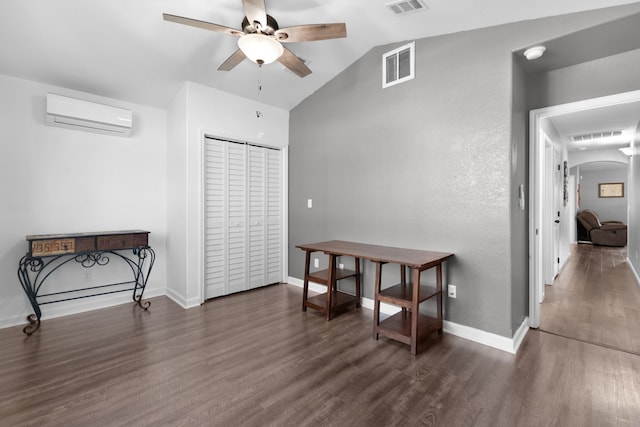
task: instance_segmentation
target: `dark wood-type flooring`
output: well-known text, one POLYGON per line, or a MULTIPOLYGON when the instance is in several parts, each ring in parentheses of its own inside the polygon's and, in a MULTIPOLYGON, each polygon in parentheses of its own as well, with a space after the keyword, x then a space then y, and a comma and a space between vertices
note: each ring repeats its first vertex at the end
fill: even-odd
POLYGON ((407 346, 385 338, 372 340, 372 311, 363 308, 350 310, 328 322, 315 311, 301 312, 302 290, 288 285, 277 285, 210 301, 201 307, 184 310, 165 297, 154 298, 148 313, 129 304, 45 321, 38 333, 26 338, 19 327, 0 330, 0 426, 373 426, 627 426, 640 424, 640 356, 532 330, 527 335, 517 356, 446 334, 427 338, 414 358, 407 346))
POLYGON ((626 260, 625 248, 616 248, 581 244, 572 246, 572 255, 552 286, 546 286, 544 302, 541 306, 541 322, 540 329, 546 331, 564 336, 640 354, 640 289, 626 260))

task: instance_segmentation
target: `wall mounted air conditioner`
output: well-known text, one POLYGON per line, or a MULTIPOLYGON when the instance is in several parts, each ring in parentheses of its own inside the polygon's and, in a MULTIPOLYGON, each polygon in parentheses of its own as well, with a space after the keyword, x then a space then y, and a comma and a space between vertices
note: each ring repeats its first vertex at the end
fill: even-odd
POLYGON ((48 93, 46 107, 46 121, 48 125, 105 134, 120 136, 129 136, 132 128, 132 112, 129 110, 82 100, 50 93, 48 93))

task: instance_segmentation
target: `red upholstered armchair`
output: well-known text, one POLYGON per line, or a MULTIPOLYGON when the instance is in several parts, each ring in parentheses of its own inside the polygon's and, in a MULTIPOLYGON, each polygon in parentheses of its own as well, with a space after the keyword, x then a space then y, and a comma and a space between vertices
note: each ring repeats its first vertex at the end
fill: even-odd
POLYGON ((577 214, 578 226, 582 226, 586 235, 593 244, 597 245, 623 247, 627 245, 627 225, 619 221, 609 221, 601 222, 595 212, 589 209, 585 209, 577 214))

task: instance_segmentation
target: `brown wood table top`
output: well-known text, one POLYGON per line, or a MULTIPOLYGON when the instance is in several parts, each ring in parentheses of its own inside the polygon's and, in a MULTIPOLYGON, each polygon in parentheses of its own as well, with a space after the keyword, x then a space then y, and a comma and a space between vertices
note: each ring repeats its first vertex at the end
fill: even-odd
POLYGON ((455 254, 450 253, 401 248, 337 240, 297 245, 297 248, 307 251, 319 251, 329 254, 348 256, 368 259, 375 262, 384 262, 395 263, 422 270, 440 264, 448 258, 455 254))

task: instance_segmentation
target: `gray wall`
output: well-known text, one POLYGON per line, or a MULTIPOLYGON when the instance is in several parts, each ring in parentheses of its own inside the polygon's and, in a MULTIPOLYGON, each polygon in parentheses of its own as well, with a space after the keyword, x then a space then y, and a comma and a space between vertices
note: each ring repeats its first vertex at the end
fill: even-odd
POLYGON ((581 192, 581 204, 580 209, 591 209, 597 213, 601 221, 613 220, 627 222, 627 209, 629 188, 628 185, 628 166, 622 164, 616 165, 608 165, 612 169, 594 170, 583 170, 584 166, 579 167, 580 188, 581 192), (603 183, 612 183, 621 181, 624 185, 625 196, 621 198, 600 198, 598 192, 598 184, 603 183))
MULTIPOLYGON (((526 111, 523 107, 524 77, 512 68, 512 52, 526 46, 614 18, 628 9, 617 8, 506 25, 416 41, 416 80, 381 90, 381 55, 402 43, 375 48, 290 112, 289 216, 289 272, 292 277, 303 278, 304 253, 294 245, 310 242, 337 239, 404 247, 448 251, 457 255, 448 264, 448 282, 458 285, 458 299, 445 299, 445 319, 510 338, 527 314, 526 297, 528 291, 526 211, 517 210, 517 187, 526 178, 526 111), (308 198, 313 199, 313 209, 306 208, 308 198), (514 81, 520 93, 512 92, 514 81)), ((364 273, 364 296, 373 298, 373 268, 367 262, 364 273)))
POLYGON ((640 89, 640 73, 638 67, 640 63, 640 49, 624 53, 532 76, 529 80, 529 108, 533 109, 572 102, 640 89))
POLYGON ((514 332, 528 313, 529 290, 528 285, 528 217, 527 213, 528 199, 525 192, 525 210, 520 209, 518 193, 520 184, 526 186, 528 175, 528 155, 525 142, 528 138, 528 112, 526 106, 526 76, 517 58, 513 58, 512 65, 512 99, 511 184, 510 211, 511 225, 510 229, 511 243, 511 327, 514 332))

